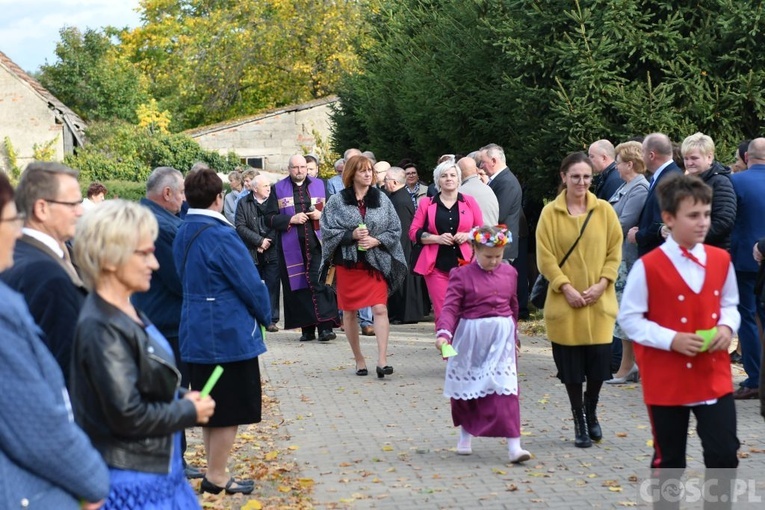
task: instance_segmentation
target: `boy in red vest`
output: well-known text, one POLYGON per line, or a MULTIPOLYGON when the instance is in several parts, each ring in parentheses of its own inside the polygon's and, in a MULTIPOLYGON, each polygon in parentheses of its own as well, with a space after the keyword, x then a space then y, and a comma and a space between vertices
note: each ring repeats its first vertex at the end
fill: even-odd
POLYGON ((697 422, 697 432, 702 444, 705 467, 710 468, 737 468, 737 451, 740 445, 736 433, 736 412, 732 396, 733 388, 728 350, 733 333, 738 329, 740 318, 737 310, 738 292, 734 270, 728 252, 702 243, 710 227, 712 189, 695 176, 678 175, 663 181, 657 189, 663 222, 672 231, 665 243, 640 258, 631 269, 624 291, 618 321, 622 328, 635 343, 634 348, 643 383, 644 398, 652 428, 654 449, 651 468, 686 468, 686 443, 690 412, 694 412, 697 422))

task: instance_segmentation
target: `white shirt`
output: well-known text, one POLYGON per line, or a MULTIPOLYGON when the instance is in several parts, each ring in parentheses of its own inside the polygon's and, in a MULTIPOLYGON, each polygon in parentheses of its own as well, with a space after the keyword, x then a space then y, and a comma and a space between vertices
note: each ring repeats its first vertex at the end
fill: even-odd
POLYGON ((493 181, 498 175, 508 167, 506 166, 489 177, 489 182, 493 181))
POLYGON ((209 209, 189 208, 187 212, 187 216, 196 214, 213 218, 222 221, 227 224, 233 227, 233 225, 225 216, 218 212, 209 209))
MULTIPOLYGON (((630 272, 623 292, 618 319, 619 324, 630 339, 643 345, 669 351, 674 337, 677 332, 647 319, 645 315, 648 311, 648 291, 645 270, 642 260, 638 259, 630 272)), ((668 257, 682 278, 694 293, 700 293, 704 282, 705 269, 683 255, 678 244, 670 235, 660 247, 668 257)), ((725 282, 722 289, 720 316, 717 325, 729 327, 735 335, 740 324, 740 316, 737 309, 738 301, 738 290, 734 267, 730 264, 725 282)), ((706 264, 706 253, 703 244, 696 244, 690 251, 702 264, 706 264)))
POLYGON ((25 227, 22 229, 22 233, 37 240, 42 243, 49 248, 55 253, 57 254, 59 258, 64 258, 64 253, 62 248, 59 242, 49 235, 40 231, 25 227))
POLYGON ((659 176, 664 169, 672 163, 674 163, 673 162, 672 158, 662 165, 652 174, 651 179, 650 187, 652 188, 655 184, 657 181, 659 176))

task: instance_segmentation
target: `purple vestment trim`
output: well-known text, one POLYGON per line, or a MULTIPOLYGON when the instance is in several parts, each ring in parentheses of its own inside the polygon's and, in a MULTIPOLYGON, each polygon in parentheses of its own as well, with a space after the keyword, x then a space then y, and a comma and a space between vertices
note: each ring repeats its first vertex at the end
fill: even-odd
MULTIPOLYGON (((282 233, 281 244, 284 255, 284 260, 288 275, 291 290, 309 289, 309 284, 303 255, 298 237, 297 229, 290 224, 287 231, 282 233)), ((292 216, 297 213, 294 204, 294 190, 292 180, 288 177, 277 182, 274 189, 277 198, 280 214, 292 216)), ((323 204, 317 209, 322 209, 326 201, 324 183, 319 179, 306 178, 308 194, 312 205, 323 204)), ((316 228, 315 233, 319 241, 321 241, 321 232, 316 228)), ((311 228, 311 224, 307 223, 304 228, 311 228)))

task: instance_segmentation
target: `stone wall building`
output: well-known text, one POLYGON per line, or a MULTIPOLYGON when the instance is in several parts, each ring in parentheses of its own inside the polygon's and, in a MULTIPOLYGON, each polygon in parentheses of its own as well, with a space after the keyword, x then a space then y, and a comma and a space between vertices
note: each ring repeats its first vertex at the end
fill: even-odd
POLYGON ((318 137, 327 145, 331 135, 330 124, 331 106, 339 100, 335 95, 301 104, 273 109, 259 114, 193 129, 185 132, 205 149, 216 151, 224 155, 231 151, 239 155, 243 163, 267 171, 285 171, 290 156, 297 153, 313 152, 322 157, 318 137))
POLYGON ((10 141, 13 151, 17 153, 16 165, 22 170, 33 158, 35 145, 42 147, 50 144, 54 160, 60 161, 75 148, 83 144, 85 124, 81 118, 44 88, 39 82, 24 71, 2 52, 0 52, 0 170, 8 172, 9 168, 8 150, 6 139, 10 141))

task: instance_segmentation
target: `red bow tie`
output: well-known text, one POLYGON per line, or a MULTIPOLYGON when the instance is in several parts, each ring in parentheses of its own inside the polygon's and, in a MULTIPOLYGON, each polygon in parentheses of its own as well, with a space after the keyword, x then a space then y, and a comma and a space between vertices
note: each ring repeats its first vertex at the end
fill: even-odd
POLYGON ((682 246, 680 246, 680 251, 681 249, 682 256, 687 258, 702 268, 705 268, 705 265, 701 263, 701 261, 686 248, 682 246))

